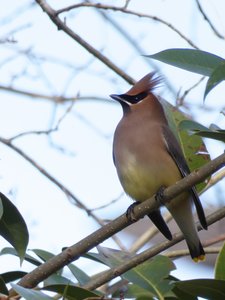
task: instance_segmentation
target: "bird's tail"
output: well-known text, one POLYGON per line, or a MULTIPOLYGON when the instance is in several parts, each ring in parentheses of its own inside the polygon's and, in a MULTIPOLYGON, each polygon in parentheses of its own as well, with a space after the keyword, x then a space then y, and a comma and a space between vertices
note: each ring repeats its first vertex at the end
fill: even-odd
POLYGON ((180 196, 174 199, 167 205, 166 205, 168 209, 172 215, 181 231, 183 234, 189 249, 190 254, 192 258, 195 262, 203 261, 205 258, 205 253, 201 243, 199 239, 192 212, 192 199, 188 199, 187 194, 185 193, 182 198, 180 196))

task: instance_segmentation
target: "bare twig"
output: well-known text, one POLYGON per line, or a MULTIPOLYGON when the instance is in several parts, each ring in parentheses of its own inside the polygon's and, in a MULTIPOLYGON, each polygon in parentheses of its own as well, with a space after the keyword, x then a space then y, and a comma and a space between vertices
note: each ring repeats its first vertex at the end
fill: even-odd
MULTIPOLYGON (((92 7, 100 9, 116 11, 122 12, 123 13, 145 18, 151 19, 160 23, 166 26, 175 32, 191 46, 196 49, 199 49, 196 45, 179 30, 174 26, 170 23, 156 16, 154 16, 146 14, 133 11, 126 8, 126 6, 118 7, 116 6, 106 5, 99 3, 82 2, 77 4, 76 4, 54 11, 57 16, 62 13, 67 12, 73 9, 75 9, 81 7, 92 7)), ((35 1, 40 2, 40 0, 35 1)))
MULTIPOLYGON (((69 263, 79 258, 82 253, 85 253, 102 242, 132 223, 124 214, 99 229, 74 245, 68 248, 61 253, 52 258, 25 276, 20 280, 19 284, 25 287, 33 287, 53 273, 69 263)), ((188 189, 192 186, 202 181, 215 171, 224 166, 225 162, 225 153, 201 167, 199 170, 193 172, 189 175, 178 182, 174 185, 165 189, 163 198, 165 202, 171 200, 179 194, 188 189)), ((157 253, 166 249, 170 246, 183 239, 182 233, 174 236, 173 241, 167 241, 152 248, 150 252, 143 252, 141 258, 138 254, 134 259, 131 264, 127 263, 119 268, 111 270, 109 276, 102 281, 101 277, 97 283, 88 286, 89 289, 95 288, 103 284, 109 280, 121 274, 139 263, 140 263, 151 257, 157 253)), ((154 196, 134 208, 134 215, 136 220, 137 220, 143 217, 159 207, 160 203, 156 202, 154 196)), ((208 225, 224 217, 225 213, 225 207, 208 217, 208 225)))
POLYGON ((121 198, 124 194, 124 192, 122 192, 119 196, 115 198, 108 203, 104 205, 97 207, 96 207, 90 210, 93 211, 100 210, 105 208, 115 203, 121 199, 121 198))
POLYGON ((199 85, 200 85, 200 84, 205 78, 204 76, 199 79, 201 80, 199 80, 192 86, 184 92, 182 96, 179 96, 178 94, 176 101, 176 105, 177 107, 182 106, 183 106, 185 98, 191 91, 199 85))
POLYGON ((0 142, 13 150, 21 156, 33 166, 43 175, 47 178, 53 183, 61 190, 67 195, 67 197, 71 198, 78 207, 83 209, 97 221, 101 225, 103 225, 95 215, 91 213, 87 207, 68 189, 55 178, 49 173, 41 166, 30 157, 24 152, 20 149, 11 143, 10 139, 7 139, 0 137, 0 142))
POLYGON ((212 176, 210 178, 206 186, 203 190, 202 192, 201 190, 201 194, 205 192, 210 188, 220 181, 225 177, 225 169, 223 169, 221 170, 212 176))
POLYGON ((58 119, 57 123, 54 127, 47 130, 37 131, 29 131, 20 133, 8 139, 9 144, 10 143, 16 139, 20 138, 24 136, 33 134, 42 135, 40 134, 48 135, 54 132, 58 131, 60 125, 64 119, 69 113, 71 111, 74 104, 74 100, 69 107, 68 105, 68 107, 62 116, 58 119))
POLYGON ((222 39, 225 39, 225 36, 220 34, 213 24, 212 23, 211 21, 204 11, 199 1, 200 0, 196 0, 196 1, 198 8, 204 19, 209 25, 214 33, 215 33, 216 36, 222 39))
MULTIPOLYGON (((24 96, 29 97, 36 99, 39 99, 48 100, 54 103, 59 104, 72 101, 79 100, 90 100, 101 101, 105 102, 106 100, 105 98, 94 96, 78 96, 80 97, 74 96, 70 97, 58 96, 52 96, 44 94, 35 93, 28 91, 15 88, 14 88, 11 86, 6 86, 0 85, 0 90, 2 90, 10 92, 24 96)), ((114 104, 115 103, 114 101, 110 102, 110 103, 114 104)))
POLYGON ((210 246, 223 241, 225 240, 225 234, 221 234, 205 241, 203 244, 204 247, 210 246))
POLYGON ((131 77, 128 75, 111 61, 99 51, 92 46, 88 43, 70 28, 67 26, 65 22, 61 21, 61 20, 58 15, 58 12, 56 11, 50 6, 48 4, 45 0, 36 0, 36 1, 40 6, 47 14, 53 22, 58 28, 60 30, 62 30, 74 40, 87 50, 87 51, 93 55, 104 64, 130 84, 134 84, 135 80, 131 77))
MULTIPOLYGON (((182 249, 180 250, 168 251, 163 254, 166 256, 172 258, 178 258, 184 256, 188 256, 189 254, 189 253, 188 249, 182 249)), ((222 247, 206 247, 208 248, 204 248, 204 250, 206 254, 218 254, 220 252, 221 248, 222 247)))
POLYGON ((131 1, 132 0, 125 0, 124 8, 126 9, 131 1))

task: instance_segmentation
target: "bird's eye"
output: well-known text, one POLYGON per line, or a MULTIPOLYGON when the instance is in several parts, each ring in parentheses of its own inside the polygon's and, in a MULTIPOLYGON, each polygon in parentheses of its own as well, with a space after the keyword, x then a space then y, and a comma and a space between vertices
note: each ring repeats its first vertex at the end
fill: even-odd
POLYGON ((140 93, 136 95, 130 95, 124 94, 120 95, 120 97, 129 103, 134 104, 138 103, 139 102, 144 99, 147 95, 149 93, 145 92, 141 92, 143 93, 140 93))
POLYGON ((147 92, 143 92, 134 96, 135 98, 136 103, 137 103, 142 100, 147 96, 147 92))

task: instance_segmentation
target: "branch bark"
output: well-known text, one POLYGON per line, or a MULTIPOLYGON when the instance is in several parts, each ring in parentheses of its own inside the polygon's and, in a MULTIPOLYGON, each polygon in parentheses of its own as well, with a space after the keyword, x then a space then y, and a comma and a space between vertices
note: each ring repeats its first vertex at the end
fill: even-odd
MULTIPOLYGON (((35 269, 30 273, 23 277, 19 282, 19 285, 30 288, 34 287, 53 273, 60 269, 71 262, 79 258, 81 254, 85 253, 105 240, 121 230, 131 224, 131 221, 127 219, 126 214, 124 214, 104 226, 77 243, 68 248, 61 253, 57 255, 35 269)), ((195 171, 172 186, 167 188, 164 190, 163 203, 172 199, 179 194, 205 179, 213 173, 225 165, 225 154, 222 154, 199 169, 195 171)), ((160 206, 160 203, 156 202, 154 196, 134 208, 134 215, 137 220, 143 217, 160 206)), ((159 245, 155 246, 153 253, 154 255, 174 244, 182 239, 182 235, 179 234, 174 237, 173 241, 169 242, 170 241, 165 242, 163 248, 159 245)), ((208 218, 209 224, 221 218, 221 214, 216 214, 218 215, 208 218)), ((222 218, 224 216, 225 212, 223 208, 222 218)), ((120 274, 116 273, 117 277, 120 274)), ((147 260, 149 257, 145 256, 147 260)))

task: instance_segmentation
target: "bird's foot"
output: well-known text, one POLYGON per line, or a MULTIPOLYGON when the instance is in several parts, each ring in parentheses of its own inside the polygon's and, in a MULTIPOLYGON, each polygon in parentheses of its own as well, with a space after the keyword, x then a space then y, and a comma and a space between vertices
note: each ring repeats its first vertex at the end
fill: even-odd
POLYGON ((132 223, 137 221, 137 220, 134 214, 134 210, 135 206, 137 206, 140 202, 137 201, 135 202, 129 206, 126 212, 126 216, 128 220, 132 222, 132 223))
POLYGON ((160 206, 164 205, 163 201, 164 199, 164 193, 165 187, 163 186, 161 186, 157 192, 156 191, 155 198, 156 202, 160 204, 160 206))

